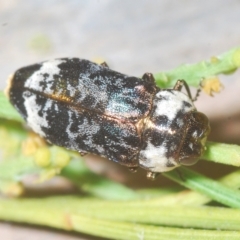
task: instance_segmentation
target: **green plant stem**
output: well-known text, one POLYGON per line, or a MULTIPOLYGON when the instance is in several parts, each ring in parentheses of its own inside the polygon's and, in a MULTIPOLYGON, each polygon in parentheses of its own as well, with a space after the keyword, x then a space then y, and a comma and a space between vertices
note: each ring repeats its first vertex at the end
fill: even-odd
MULTIPOLYGON (((61 198, 55 197, 56 198, 38 199, 20 199, 18 200, 14 199, 10 200, 0 199, 0 219, 8 220, 18 222, 22 222, 47 226, 68 230, 73 230, 107 238, 122 239, 182 239, 228 239, 238 239, 240 236, 240 232, 236 231, 203 230, 187 229, 183 229, 168 227, 153 226, 137 223, 139 221, 129 222, 125 222, 113 220, 107 220, 100 218, 87 216, 80 212, 76 205, 81 206, 82 202, 76 199, 74 204, 71 199, 63 198, 64 202, 61 202, 61 198), (69 208, 72 203, 74 208, 69 208)), ((127 209, 122 213, 118 211, 118 216, 126 214, 127 209)), ((139 216, 135 210, 135 220, 138 215, 141 219, 141 212, 139 216)), ((237 222, 234 222, 235 226, 239 229, 237 222)), ((227 221, 225 221, 227 227, 229 225, 227 221)), ((231 215, 229 215, 228 219, 230 219, 231 215)), ((109 209, 110 212, 113 209, 109 209)), ((84 208, 86 209, 87 204, 84 208)))
MULTIPOLYGON (((148 201, 149 205, 154 205, 158 206, 165 205, 179 205, 196 206, 200 206, 208 203, 213 200, 210 196, 200 192, 188 190, 184 190, 179 192, 166 195, 161 197, 150 199, 148 201)), ((226 186, 232 189, 237 190, 240 188, 240 170, 231 173, 217 180, 219 182, 225 186, 226 186)))
POLYGON ((206 146, 206 150, 202 158, 203 158, 206 160, 207 160, 223 164, 231 165, 239 167, 240 165, 240 146, 232 144, 228 144, 212 142, 207 142, 206 146))
POLYGON ((129 222, 144 223, 158 225, 163 225, 183 227, 229 230, 240 230, 240 210, 214 207, 201 207, 171 206, 153 206, 147 201, 139 201, 136 205, 134 201, 110 201, 91 199, 81 199, 74 197, 60 197, 56 198, 51 198, 45 199, 44 208, 46 204, 52 208, 50 209, 63 209, 69 213, 71 213, 109 220, 124 221, 129 222), (65 203, 69 202, 69 204, 65 203))
POLYGON ((240 65, 240 48, 236 48, 224 53, 220 56, 211 58, 209 61, 204 61, 194 64, 185 64, 178 67, 170 71, 156 73, 154 76, 156 82, 159 87, 166 88, 174 85, 178 79, 183 79, 191 86, 198 87, 202 79, 209 77, 218 75, 223 73, 228 74, 234 72, 240 65))
MULTIPOLYGON (((138 193, 122 185, 116 183, 112 182, 92 173, 85 165, 81 167, 84 163, 77 160, 77 159, 73 161, 63 170, 62 175, 66 177, 77 185, 81 189, 85 191, 94 196, 97 196, 103 199, 116 200, 129 200, 134 199, 134 204, 143 204, 142 199, 146 199, 148 204, 151 205, 161 206, 164 205, 172 205, 176 204, 192 206, 200 206, 209 202, 212 200, 212 197, 204 192, 198 190, 194 188, 195 191, 185 191, 175 192, 169 190, 169 194, 165 194, 164 189, 154 189, 155 194, 153 195, 151 194, 152 190, 150 188, 143 193, 138 193), (84 169, 84 175, 82 172, 84 169), (136 200, 140 198, 140 201, 136 200)), ((240 186, 240 169, 217 180, 223 187, 224 192, 223 193, 224 195, 226 189, 230 189, 232 195, 235 193, 235 189, 237 190, 240 186)), ((209 179, 204 176, 200 176, 209 184, 209 180, 215 182, 217 182, 209 179)), ((179 175, 177 175, 177 180, 181 180, 179 175)), ((180 172, 184 171, 184 169, 180 168, 180 172)), ((210 185, 206 187, 211 187, 210 185)))
POLYGON ((67 178, 83 191, 97 197, 105 199, 114 200, 122 200, 137 199, 141 197, 141 194, 139 194, 133 190, 123 185, 98 175, 90 171, 85 164, 84 161, 79 161, 79 159, 73 159, 62 171, 61 175, 67 178))
POLYGON ((168 178, 186 187, 203 194, 216 201, 225 205, 235 208, 240 208, 240 192, 227 187, 222 184, 218 182, 208 178, 189 169, 182 167, 181 170, 181 177, 177 171, 173 171, 164 173, 161 173, 168 178))

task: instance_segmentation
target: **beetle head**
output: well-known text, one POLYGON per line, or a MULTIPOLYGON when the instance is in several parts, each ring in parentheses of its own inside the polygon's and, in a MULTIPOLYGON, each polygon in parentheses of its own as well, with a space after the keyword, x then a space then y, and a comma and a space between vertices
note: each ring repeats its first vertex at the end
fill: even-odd
POLYGON ((179 164, 182 165, 191 165, 197 162, 197 161, 202 155, 204 151, 206 139, 210 132, 210 128, 208 119, 203 113, 193 111, 195 112, 190 112, 185 114, 186 123, 181 144, 180 144, 178 160, 179 158, 179 164))

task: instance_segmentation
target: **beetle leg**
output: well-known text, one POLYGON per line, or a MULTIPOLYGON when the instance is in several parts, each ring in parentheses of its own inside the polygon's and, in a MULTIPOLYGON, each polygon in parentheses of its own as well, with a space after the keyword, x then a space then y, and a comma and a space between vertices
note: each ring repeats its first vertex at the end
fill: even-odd
POLYGON ((145 73, 142 77, 142 79, 151 83, 155 83, 155 78, 154 80, 153 74, 149 73, 145 73))
POLYGON ((100 65, 104 67, 109 68, 108 64, 106 62, 102 62, 100 65))
POLYGON ((88 154, 87 152, 82 151, 78 153, 80 153, 80 157, 81 155, 82 157, 88 154))
POLYGON ((128 168, 130 172, 131 170, 132 173, 136 173, 138 168, 136 167, 130 167, 128 168))
POLYGON ((160 173, 154 172, 149 171, 148 173, 147 171, 147 176, 146 174, 147 179, 154 181, 157 177, 159 174, 160 173))

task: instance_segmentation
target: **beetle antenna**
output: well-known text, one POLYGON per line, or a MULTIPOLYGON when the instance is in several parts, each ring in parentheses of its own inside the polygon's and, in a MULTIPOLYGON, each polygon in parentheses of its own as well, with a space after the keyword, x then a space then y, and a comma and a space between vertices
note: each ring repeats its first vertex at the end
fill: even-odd
POLYGON ((176 90, 181 91, 182 87, 184 86, 189 97, 192 101, 193 101, 193 100, 190 89, 188 85, 185 80, 178 80, 175 85, 173 89, 176 90))
POLYGON ((201 86, 199 86, 196 92, 196 94, 194 98, 192 100, 193 102, 197 100, 200 95, 201 91, 201 86))
POLYGON ((181 91, 182 87, 184 86, 189 97, 193 102, 197 100, 200 94, 202 87, 202 81, 200 82, 199 87, 198 87, 194 98, 192 97, 190 89, 188 85, 185 80, 178 80, 174 87, 174 91, 175 90, 181 91))

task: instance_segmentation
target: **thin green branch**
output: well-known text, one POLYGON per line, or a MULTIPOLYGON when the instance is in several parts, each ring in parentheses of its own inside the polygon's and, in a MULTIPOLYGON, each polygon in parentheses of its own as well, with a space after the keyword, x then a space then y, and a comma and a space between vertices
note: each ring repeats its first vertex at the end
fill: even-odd
POLYGON ((206 146, 206 150, 202 158, 206 160, 207 160, 223 164, 232 165, 238 167, 240 166, 240 146, 232 144, 228 144, 212 142, 207 142, 206 146))
MULTIPOLYGON (((150 206, 155 206, 160 208, 163 206, 173 206, 177 205, 194 206, 201 206, 208 203, 212 200, 211 196, 207 195, 204 193, 197 190, 196 191, 186 190, 176 192, 176 190, 168 193, 169 194, 162 194, 162 190, 164 193, 164 189, 161 189, 157 188, 159 189, 154 189, 155 191, 155 197, 154 194, 152 198, 151 191, 152 191, 150 188, 150 199, 147 190, 145 190, 145 196, 148 197, 146 201, 139 200, 135 200, 133 205, 137 206, 138 205, 143 206, 145 203, 150 206)), ((217 180, 217 181, 225 186, 230 188, 236 191, 240 188, 240 170, 231 173, 217 180)), ((180 167, 180 172, 182 171, 180 167)))
POLYGON ((134 201, 110 201, 91 199, 82 199, 75 197, 55 197, 44 199, 43 204, 53 209, 62 209, 70 213, 104 219, 129 222, 144 223, 158 225, 198 228, 228 230, 240 230, 240 210, 215 207, 190 207, 176 205, 168 206, 158 206, 149 204, 149 201, 139 201, 135 205, 134 201), (65 203, 69 201, 69 205, 65 203))
MULTIPOLYGON (((160 198, 163 203, 174 204, 176 204, 196 206, 200 206, 208 203, 212 200, 211 196, 206 194, 199 191, 192 191, 188 190, 190 191, 184 191, 160 198)), ((236 171, 231 173, 217 180, 220 183, 234 190, 238 190, 240 187, 240 169, 236 171)))
POLYGON ((123 185, 93 173, 87 167, 83 161, 79 161, 79 159, 73 159, 62 171, 61 175, 67 178, 83 191, 97 197, 105 199, 116 200, 123 200, 136 199, 141 198, 142 195, 127 187, 123 185))
POLYGON ((210 198, 225 205, 235 208, 240 208, 240 192, 227 187, 220 183, 195 172, 189 169, 182 167, 181 170, 181 177, 177 171, 173 171, 164 173, 162 173, 163 175, 180 184, 188 188, 198 192, 204 194, 210 198))
MULTIPOLYGON (((204 226, 211 223, 216 230, 207 230, 185 229, 170 227, 153 226, 139 223, 144 221, 145 213, 148 218, 145 222, 154 222, 151 218, 152 214, 156 220, 167 217, 168 222, 167 212, 174 215, 174 210, 178 210, 173 208, 165 211, 164 217, 161 214, 162 209, 151 209, 151 207, 142 212, 141 209, 134 209, 116 208, 108 207, 106 202, 102 209, 94 208, 94 204, 89 204, 85 199, 85 203, 79 199, 75 198, 53 197, 55 198, 37 199, 14 199, 8 200, 4 199, 0 199, 0 219, 8 220, 18 222, 22 222, 47 226, 68 230, 73 230, 107 238, 120 239, 197 239, 238 239, 240 236, 240 231, 219 231, 222 227, 227 230, 230 224, 230 229, 239 229, 239 213, 228 209, 215 209, 212 216, 208 211, 204 209, 202 214, 198 212, 196 217, 190 210, 186 214, 185 219, 189 218, 188 222, 195 226, 200 221, 204 226), (104 208, 108 212, 108 216, 103 212, 104 208), (220 229, 214 221, 220 224, 220 229), (93 211, 98 211, 97 215, 93 211), (103 219, 101 214, 105 214, 103 219), (110 215, 113 210, 113 216, 110 215), (122 218, 122 221, 117 220, 122 218)), ((177 211, 175 216, 183 216, 184 212, 179 215, 177 211)), ((181 223, 181 217, 177 220, 181 223)), ((185 222, 183 218, 182 227, 185 222)))
POLYGON ((161 72, 154 74, 154 77, 158 86, 165 88, 170 87, 174 85, 178 79, 183 79, 191 86, 198 87, 200 83, 203 79, 221 74, 228 74, 233 72, 237 70, 240 66, 240 48, 235 48, 216 57, 212 57, 209 61, 204 61, 194 64, 185 64, 178 67, 170 71, 165 72, 161 72))

